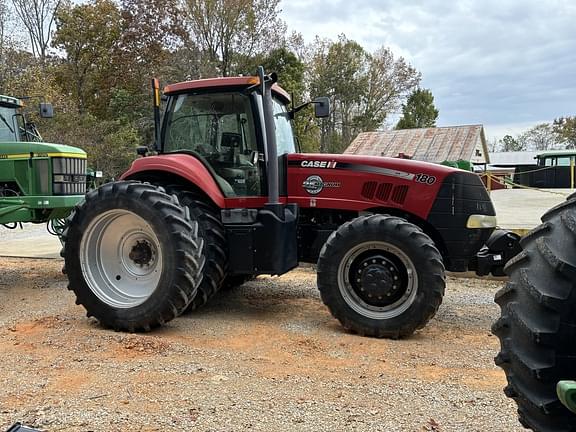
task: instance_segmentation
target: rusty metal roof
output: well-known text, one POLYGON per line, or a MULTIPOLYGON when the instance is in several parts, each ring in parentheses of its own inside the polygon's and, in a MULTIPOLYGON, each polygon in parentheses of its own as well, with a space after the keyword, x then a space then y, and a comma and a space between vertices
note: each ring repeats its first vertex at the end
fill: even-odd
POLYGON ((467 125, 462 126, 395 130, 368 132, 360 133, 345 151, 344 154, 355 154, 390 157, 398 157, 401 153, 416 160, 438 163, 445 161, 467 160, 473 163, 489 163, 489 158, 484 131, 482 125, 467 125))

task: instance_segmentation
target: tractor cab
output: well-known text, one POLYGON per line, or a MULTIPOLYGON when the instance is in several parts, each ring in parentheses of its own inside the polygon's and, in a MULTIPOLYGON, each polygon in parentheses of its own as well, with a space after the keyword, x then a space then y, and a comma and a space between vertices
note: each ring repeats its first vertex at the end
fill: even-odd
MULTIPOLYGON (((0 95, 0 142, 41 142, 42 138, 35 124, 28 119, 23 112, 25 105, 21 99, 0 95)), ((51 118, 53 115, 53 109, 51 103, 41 103, 39 107, 39 114, 41 118, 51 118)))
MULTIPOLYGON (((168 101, 163 124, 161 138, 158 148, 160 153, 189 153, 199 158, 213 174, 224 196, 228 198, 233 197, 261 196, 266 194, 265 154, 266 150, 260 124, 263 120, 260 115, 258 106, 262 106, 262 96, 256 92, 249 92, 245 90, 256 83, 253 77, 236 77, 194 81, 165 87, 165 91, 168 101)), ((296 152, 296 144, 290 122, 290 113, 287 107, 289 95, 279 87, 273 84, 271 102, 274 121, 273 128, 277 154, 281 158, 287 154, 296 152)))
POLYGON ((18 116, 18 111, 23 105, 21 101, 15 98, 4 96, 0 96, 0 142, 13 142, 20 141, 20 128, 17 120, 18 116))

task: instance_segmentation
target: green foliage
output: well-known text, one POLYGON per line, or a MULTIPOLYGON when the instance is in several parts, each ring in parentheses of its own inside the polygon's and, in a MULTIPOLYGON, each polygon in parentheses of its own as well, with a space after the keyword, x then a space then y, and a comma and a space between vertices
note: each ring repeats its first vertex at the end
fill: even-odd
POLYGON ((403 106, 403 113, 401 118, 397 124, 395 129, 431 128, 436 126, 436 120, 439 113, 434 104, 434 98, 431 91, 427 89, 422 89, 418 88, 412 92, 407 101, 403 106))
POLYGON ((57 79, 60 86, 73 100, 79 113, 102 111, 110 97, 109 88, 107 81, 111 75, 113 64, 109 61, 118 49, 118 39, 122 30, 120 20, 120 11, 112 0, 95 0, 90 3, 78 5, 66 4, 59 9, 56 15, 56 31, 53 41, 53 46, 65 52, 66 56, 56 72, 57 79))

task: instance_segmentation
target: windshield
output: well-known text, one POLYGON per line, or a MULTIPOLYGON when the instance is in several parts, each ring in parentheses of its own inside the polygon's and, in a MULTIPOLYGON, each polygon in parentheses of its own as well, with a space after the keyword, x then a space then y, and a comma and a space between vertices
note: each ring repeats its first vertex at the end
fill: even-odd
POLYGON ((273 110, 276 129, 277 151, 279 156, 289 153, 294 153, 296 152, 294 136, 293 135, 292 127, 287 110, 285 105, 274 99, 273 102, 273 110))
POLYGON ((165 136, 165 146, 164 151, 192 150, 206 157, 231 153, 235 155, 248 156, 257 149, 256 138, 249 97, 240 93, 209 93, 207 94, 184 94, 177 96, 168 115, 167 128, 165 136))
POLYGON ((14 114, 16 114, 16 110, 13 108, 4 107, 0 106, 0 142, 19 141, 16 134, 18 130, 17 126, 15 126, 14 118, 14 114))

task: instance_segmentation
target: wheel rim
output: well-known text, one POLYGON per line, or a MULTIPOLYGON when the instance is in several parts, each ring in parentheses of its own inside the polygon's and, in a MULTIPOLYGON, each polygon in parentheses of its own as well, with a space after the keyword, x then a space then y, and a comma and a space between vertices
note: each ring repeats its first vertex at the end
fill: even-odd
POLYGON ((162 250, 157 237, 150 225, 141 217, 127 210, 111 210, 97 216, 89 225, 85 231, 80 246, 80 262, 83 275, 86 282, 93 293, 103 302, 110 306, 118 308, 131 308, 142 304, 149 298, 156 289, 160 280, 163 266, 162 250))
POLYGON ((402 314, 414 303, 418 289, 418 278, 415 266, 412 261, 401 249, 387 242, 372 241, 359 244, 346 253, 340 263, 338 270, 338 284, 340 293, 348 305, 356 312, 368 318, 380 320, 393 318, 402 314))

